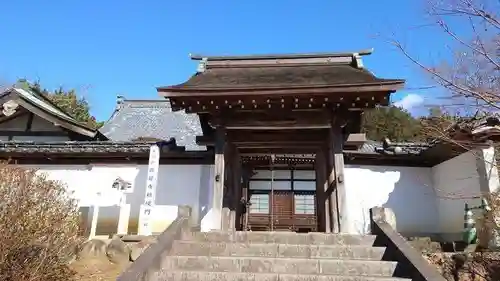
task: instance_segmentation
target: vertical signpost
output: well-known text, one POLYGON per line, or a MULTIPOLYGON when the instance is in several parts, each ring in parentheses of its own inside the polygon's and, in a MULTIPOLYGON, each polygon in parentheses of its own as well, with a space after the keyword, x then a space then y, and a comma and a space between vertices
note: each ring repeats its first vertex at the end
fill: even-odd
POLYGON ((151 227, 152 221, 151 217, 155 203, 156 187, 157 187, 160 156, 160 146, 157 144, 153 144, 150 148, 149 160, 147 174, 145 192, 144 203, 141 207, 141 212, 139 216, 139 231, 138 231, 140 235, 151 235, 152 231, 151 227))

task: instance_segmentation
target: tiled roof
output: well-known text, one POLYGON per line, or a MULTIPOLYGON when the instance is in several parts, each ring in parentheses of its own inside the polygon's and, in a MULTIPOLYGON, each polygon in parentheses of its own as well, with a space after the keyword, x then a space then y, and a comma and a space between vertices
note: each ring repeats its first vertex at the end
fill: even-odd
POLYGON ((413 142, 409 142, 391 143, 384 147, 384 143, 376 141, 369 140, 363 144, 359 149, 355 151, 351 151, 352 153, 369 154, 381 154, 390 153, 392 148, 398 147, 400 150, 399 154, 406 154, 417 155, 423 152, 429 148, 433 147, 433 144, 427 143, 413 142))
POLYGON ((124 100, 117 103, 117 108, 111 117, 99 131, 113 141, 130 141, 142 138, 150 138, 166 140, 174 137, 178 146, 185 146, 186 150, 196 151, 203 150, 207 147, 196 145, 196 136, 203 135, 200 123, 199 118, 196 114, 187 114, 183 111, 172 112, 170 104, 167 100, 124 100))
POLYGON ((280 66, 264 67, 260 66, 250 67, 244 67, 210 68, 203 72, 197 73, 184 83, 166 88, 176 89, 179 88, 207 89, 238 88, 273 88, 284 87, 288 88, 299 87, 342 86, 369 84, 373 84, 377 85, 395 83, 404 83, 402 80, 383 79, 375 77, 372 73, 367 70, 354 67, 348 64, 325 64, 323 65, 310 65, 280 66))
MULTIPOLYGON (((0 142, 0 152, 9 153, 48 153, 52 154, 63 153, 101 153, 105 154, 114 153, 138 153, 146 155, 149 153, 150 147, 155 142, 121 142, 99 141, 77 141, 55 142, 23 142, 10 141, 6 142, 0 142)), ((167 142, 166 145, 171 144, 167 142)))
POLYGON ((200 60, 198 72, 187 81, 182 84, 158 88, 159 91, 179 90, 252 89, 295 88, 326 87, 373 86, 390 85, 403 85, 405 80, 395 79, 380 79, 363 67, 361 56, 371 54, 373 50, 367 50, 358 52, 337 53, 302 54, 262 55, 240 56, 190 56, 194 60, 200 60))
MULTIPOLYGON (((131 142, 129 141, 77 141, 55 142, 30 142, 9 141, 5 142, 0 142, 0 154, 4 153, 10 156, 14 153, 28 158, 32 155, 39 155, 56 157, 59 155, 80 155, 78 156, 92 155, 92 157, 107 157, 115 154, 125 154, 129 156, 133 155, 143 157, 148 156, 151 145, 158 142, 150 141, 131 142)), ((369 141, 359 149, 351 151, 344 151, 346 156, 356 156, 359 158, 377 158, 386 156, 399 158, 399 156, 412 155, 420 157, 427 147, 420 145, 416 145, 409 144, 404 148, 405 143, 400 144, 403 150, 399 153, 383 150, 382 143, 369 141)), ((311 154, 296 154, 292 155, 275 155, 275 163, 301 162, 302 163, 314 163, 315 156, 311 154)), ((173 140, 164 142, 163 152, 174 151, 179 148, 173 140)), ((266 160, 270 161, 270 156, 244 156, 244 161, 266 160)))

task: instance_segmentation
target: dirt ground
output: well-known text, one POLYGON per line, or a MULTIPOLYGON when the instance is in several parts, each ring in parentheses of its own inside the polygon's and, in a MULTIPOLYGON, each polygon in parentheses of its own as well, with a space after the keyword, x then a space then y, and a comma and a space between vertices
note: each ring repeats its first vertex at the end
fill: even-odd
POLYGON ((114 264, 110 262, 106 259, 86 259, 84 260, 78 260, 71 264, 71 268, 77 272, 77 276, 76 280, 81 281, 114 281, 118 276, 129 264, 121 265, 114 264))

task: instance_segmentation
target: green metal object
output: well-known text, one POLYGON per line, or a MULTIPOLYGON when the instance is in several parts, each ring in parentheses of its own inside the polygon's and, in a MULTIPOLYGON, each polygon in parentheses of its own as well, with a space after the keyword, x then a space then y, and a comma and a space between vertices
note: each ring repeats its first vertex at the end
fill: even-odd
POLYGON ((476 224, 474 219, 472 210, 482 210, 483 214, 491 210, 486 199, 482 197, 481 201, 481 205, 472 207, 470 207, 466 202, 464 212, 464 222, 463 241, 468 244, 475 244, 477 241, 477 231, 476 224))
POLYGON ((473 218, 473 214, 472 209, 471 207, 470 209, 467 203, 465 204, 464 217, 464 222, 463 241, 467 244, 473 244, 476 242, 477 238, 477 231, 475 226, 475 222, 473 218))

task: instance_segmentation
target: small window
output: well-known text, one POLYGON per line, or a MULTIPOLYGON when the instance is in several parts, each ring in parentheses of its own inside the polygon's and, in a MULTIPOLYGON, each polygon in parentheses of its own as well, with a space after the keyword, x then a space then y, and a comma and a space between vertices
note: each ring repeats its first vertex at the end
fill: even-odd
POLYGON ((250 213, 259 214, 269 214, 269 194, 252 194, 250 200, 250 204, 251 202, 250 209, 250 213))
POLYGON ((295 214, 315 214, 315 199, 314 195, 297 195, 297 193, 294 197, 295 205, 295 214))

